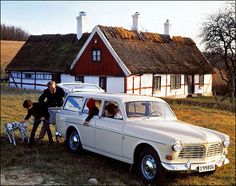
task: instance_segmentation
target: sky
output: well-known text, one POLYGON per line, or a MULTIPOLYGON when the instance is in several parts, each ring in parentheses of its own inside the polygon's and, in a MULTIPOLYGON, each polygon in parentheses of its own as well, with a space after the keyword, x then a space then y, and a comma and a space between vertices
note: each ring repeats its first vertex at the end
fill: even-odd
POLYGON ((130 29, 132 25, 132 15, 136 12, 140 12, 141 22, 140 27, 142 31, 152 32, 162 34, 164 33, 164 22, 169 19, 171 26, 170 35, 188 37, 192 38, 200 49, 203 50, 203 45, 200 43, 201 39, 199 35, 202 24, 210 14, 214 14, 226 6, 226 1, 1 1, 1 24, 13 25, 19 27, 33 35, 50 34, 63 34, 76 33, 77 25, 76 16, 78 16, 80 11, 85 11, 88 18, 89 30, 90 32, 97 25, 122 27, 128 29, 130 29))

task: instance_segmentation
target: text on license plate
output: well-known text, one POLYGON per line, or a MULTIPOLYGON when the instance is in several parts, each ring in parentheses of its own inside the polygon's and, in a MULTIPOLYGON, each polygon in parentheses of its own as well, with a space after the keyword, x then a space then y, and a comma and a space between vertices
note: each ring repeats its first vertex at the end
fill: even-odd
POLYGON ((207 164, 205 165, 199 166, 199 172, 203 172, 216 170, 215 169, 215 164, 207 164))

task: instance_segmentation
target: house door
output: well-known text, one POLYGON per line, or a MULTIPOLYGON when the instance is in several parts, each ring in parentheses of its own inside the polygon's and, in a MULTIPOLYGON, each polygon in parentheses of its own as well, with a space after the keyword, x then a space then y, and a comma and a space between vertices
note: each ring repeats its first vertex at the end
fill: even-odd
POLYGON ((100 77, 99 80, 99 85, 106 93, 107 89, 107 77, 100 77))
POLYGON ((52 74, 52 81, 55 81, 57 83, 61 83, 61 79, 60 74, 52 74))
POLYGON ((190 95, 194 93, 194 75, 188 75, 187 77, 188 91, 188 95, 190 95))

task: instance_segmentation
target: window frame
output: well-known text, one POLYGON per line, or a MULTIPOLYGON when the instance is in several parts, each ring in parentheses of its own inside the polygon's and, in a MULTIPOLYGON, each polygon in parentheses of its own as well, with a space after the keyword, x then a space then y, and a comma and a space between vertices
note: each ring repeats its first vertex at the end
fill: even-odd
POLYGON ((33 74, 31 73, 24 73, 24 79, 34 79, 33 74), (29 76, 31 77, 26 77, 29 76))
POLYGON ((95 62, 101 62, 102 58, 102 50, 97 48, 93 48, 91 52, 91 56, 92 62, 93 62, 97 63, 95 62))
POLYGON ((170 75, 170 89, 172 90, 177 89, 181 89, 181 78, 182 80, 181 75, 177 74, 174 75, 170 75))
POLYGON ((99 87, 102 88, 106 93, 107 87, 107 77, 99 77, 99 87), (101 86, 101 82, 103 78, 105 80, 104 84, 105 83, 104 87, 101 86))
POLYGON ((84 76, 75 76, 75 81, 79 81, 83 83, 84 83, 84 76))
POLYGON ((153 90, 156 91, 161 91, 161 76, 155 75, 153 78, 153 90))
POLYGON ((103 100, 103 104, 101 110, 101 117, 104 118, 109 119, 122 120, 123 121, 124 120, 124 116, 122 112, 121 105, 118 101, 114 100, 103 100), (115 104, 115 102, 118 106, 118 113, 119 111, 122 118, 118 119, 120 118, 114 118, 116 117, 113 118, 105 116, 104 112, 105 114, 105 108, 107 104, 105 103, 111 103, 115 104))
POLYGON ((63 106, 63 110, 71 112, 82 112, 82 110, 83 110, 86 98, 85 98, 81 96, 68 96, 63 106), (82 101, 81 110, 77 110, 77 111, 69 109, 66 109, 66 105, 67 103, 69 98, 82 98, 83 100, 82 101))
MULTIPOLYGON (((86 108, 88 108, 86 104, 87 104, 87 103, 90 98, 86 97, 84 97, 84 101, 83 106, 81 112, 83 114, 87 114, 87 115, 90 113, 84 112, 85 107, 86 108)), ((100 116, 101 110, 103 107, 103 100, 100 98, 92 98, 96 101, 94 102, 99 101, 100 101, 100 107, 98 108, 99 110, 98 116, 100 116)))
POLYGON ((204 73, 203 75, 199 75, 199 87, 204 87, 204 73))

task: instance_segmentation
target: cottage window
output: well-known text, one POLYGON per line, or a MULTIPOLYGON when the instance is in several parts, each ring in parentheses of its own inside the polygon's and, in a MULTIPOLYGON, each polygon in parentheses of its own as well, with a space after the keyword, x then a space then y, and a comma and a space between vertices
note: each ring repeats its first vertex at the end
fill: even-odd
POLYGON ((14 72, 13 74, 12 72, 12 76, 15 78, 21 78, 21 73, 19 72, 14 72))
POLYGON ((153 85, 154 90, 156 91, 160 91, 161 89, 161 76, 154 76, 153 85))
POLYGON ((75 81, 79 81, 83 83, 84 83, 84 76, 75 76, 75 81))
POLYGON ((99 80, 99 86, 106 91, 107 83, 107 78, 105 77, 100 77, 99 80))
POLYGON ((52 78, 53 77, 49 74, 44 74, 44 77, 42 77, 46 80, 51 80, 52 78))
POLYGON ((43 74, 36 74, 36 79, 43 79, 43 74))
POLYGON ((100 62, 101 60, 101 50, 99 49, 93 49, 92 52, 92 61, 95 62, 100 62))
POLYGON ((204 86, 204 75, 199 75, 199 86, 202 87, 204 86))
POLYGON ((25 78, 29 79, 33 78, 32 74, 30 73, 25 73, 25 78))
POLYGON ((181 75, 171 75, 170 78, 170 88, 173 89, 180 89, 181 87, 181 75))
POLYGON ((51 75, 49 74, 43 74, 39 73, 41 74, 36 74, 36 79, 41 80, 51 80, 51 75))

